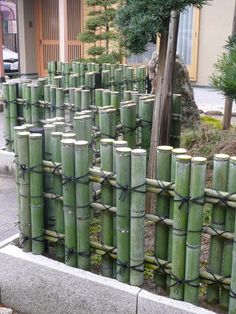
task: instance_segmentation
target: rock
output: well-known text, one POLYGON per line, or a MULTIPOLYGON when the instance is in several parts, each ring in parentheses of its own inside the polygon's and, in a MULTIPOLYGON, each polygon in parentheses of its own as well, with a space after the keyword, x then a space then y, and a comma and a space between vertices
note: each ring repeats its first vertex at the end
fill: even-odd
MULTIPOLYGON (((189 74, 186 66, 183 62, 179 56, 177 56, 176 59, 174 78, 174 94, 182 94, 182 121, 185 126, 192 125, 190 126, 198 125, 200 120, 199 111, 194 99, 194 92, 189 78, 189 74)), ((149 63, 149 77, 152 82, 152 93, 155 93, 155 88, 156 80, 158 73, 158 54, 157 49, 153 54, 151 59, 149 63)))
POLYGON ((0 308, 0 314, 13 314, 13 310, 9 308, 1 307, 0 308))
POLYGON ((223 113, 219 111, 208 111, 204 113, 207 115, 212 116, 223 116, 223 113))

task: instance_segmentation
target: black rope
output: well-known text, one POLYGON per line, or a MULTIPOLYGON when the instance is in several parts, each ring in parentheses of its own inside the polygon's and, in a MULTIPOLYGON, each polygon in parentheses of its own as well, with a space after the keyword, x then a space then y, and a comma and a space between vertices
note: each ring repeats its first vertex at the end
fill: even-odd
POLYGON ((181 279, 179 278, 171 272, 171 280, 175 282, 171 284, 170 283, 170 287, 178 286, 179 285, 186 284, 190 286, 195 288, 199 288, 200 284, 199 283, 195 283, 196 280, 199 280, 199 277, 198 277, 194 279, 181 279))
POLYGON ((164 263, 160 263, 160 260, 156 257, 155 256, 155 260, 157 264, 158 268, 158 269, 157 271, 162 274, 168 274, 165 268, 167 268, 165 267, 171 263, 172 262, 168 261, 164 263))
POLYGON ((228 279, 232 276, 223 276, 218 279, 217 277, 216 279, 216 276, 212 271, 207 268, 208 269, 206 269, 208 273, 210 273, 213 277, 213 279, 209 279, 207 280, 212 282, 207 284, 211 285, 215 284, 217 285, 221 287, 223 287, 221 286, 225 284, 222 282, 226 279, 228 279))
POLYGON ((232 289, 231 287, 230 289, 230 298, 236 299, 236 294, 232 289))
POLYGON ((79 177, 67 176, 66 177, 63 173, 62 176, 62 185, 66 185, 65 184, 73 182, 78 183, 84 184, 88 185, 89 183, 89 178, 88 178, 89 172, 87 173, 86 174, 79 177), (83 179, 87 177, 88 179, 86 181, 80 179, 83 179))
POLYGON ((34 170, 42 166, 42 164, 37 165, 32 167, 27 167, 27 165, 25 164, 20 163, 15 160, 14 162, 19 169, 20 171, 20 178, 21 176, 24 180, 25 178, 25 174, 28 173, 32 172, 34 173, 41 174, 44 172, 40 171, 34 170))
POLYGON ((225 196, 224 197, 221 193, 221 191, 214 189, 213 190, 217 193, 219 200, 215 205, 224 205, 228 208, 234 209, 234 207, 230 206, 228 203, 229 200, 230 202, 229 198, 234 195, 236 195, 236 193, 234 192, 230 193, 225 196))
POLYGON ((101 178, 103 179, 101 183, 102 184, 103 184, 108 182, 109 184, 109 180, 113 178, 116 174, 116 173, 105 174, 102 170, 101 172, 101 178))
POLYGON ((166 194, 170 195, 169 190, 174 184, 175 183, 170 183, 167 185, 164 184, 164 181, 160 180, 157 180, 157 183, 161 186, 161 190, 156 194, 159 195, 164 193, 168 193, 166 194))

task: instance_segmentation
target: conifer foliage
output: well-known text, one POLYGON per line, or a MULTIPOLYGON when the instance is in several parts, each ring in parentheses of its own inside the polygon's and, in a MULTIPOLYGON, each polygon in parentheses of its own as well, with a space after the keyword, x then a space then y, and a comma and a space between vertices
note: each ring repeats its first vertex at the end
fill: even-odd
POLYGON ((89 16, 84 30, 78 37, 78 39, 85 43, 89 44, 89 47, 87 51, 88 55, 91 56, 91 60, 100 63, 106 62, 115 63, 119 58, 119 48, 116 43, 119 42, 118 35, 114 28, 114 19, 116 15, 116 9, 119 4, 120 0, 86 0, 87 4, 90 8, 89 16))

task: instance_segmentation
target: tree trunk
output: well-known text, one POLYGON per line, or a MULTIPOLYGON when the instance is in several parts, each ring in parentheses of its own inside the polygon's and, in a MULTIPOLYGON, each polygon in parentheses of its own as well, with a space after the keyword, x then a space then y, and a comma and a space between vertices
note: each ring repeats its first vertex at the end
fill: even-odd
MULTIPOLYGON (((159 67, 156 93, 155 98, 154 110, 153 119, 151 140, 149 160, 148 169, 148 178, 156 178, 156 149, 158 145, 168 145, 170 140, 171 118, 171 108, 173 89, 173 73, 175 65, 179 18, 179 12, 173 10, 171 17, 168 37, 165 33, 165 41, 163 37, 163 47, 164 48, 160 47, 159 61, 159 67), (161 48, 163 49, 161 52, 161 48)), ((148 195, 146 206, 147 211, 152 211, 151 210, 154 205, 154 199, 152 195, 148 195)))
MULTIPOLYGON (((153 122, 157 121, 158 115, 158 110, 161 97, 162 87, 164 76, 166 56, 167 51, 168 39, 168 33, 162 33, 160 39, 160 44, 158 62, 158 68, 156 81, 155 92, 155 102, 154 106, 153 117, 152 134, 156 135, 157 133, 157 124, 153 122)), ((155 178, 156 174, 155 175, 156 167, 156 155, 157 141, 157 137, 152 135, 151 138, 149 158, 148 169, 148 178, 155 178)), ((149 193, 147 193, 146 204, 146 212, 150 212, 152 205, 153 194, 149 193)))
MULTIPOLYGON (((223 130, 229 129, 230 127, 231 122, 232 110, 233 100, 229 98, 226 98, 225 101, 224 109, 223 124, 223 130)), ((232 30, 232 35, 236 35, 236 4, 235 2, 234 14, 232 30)))

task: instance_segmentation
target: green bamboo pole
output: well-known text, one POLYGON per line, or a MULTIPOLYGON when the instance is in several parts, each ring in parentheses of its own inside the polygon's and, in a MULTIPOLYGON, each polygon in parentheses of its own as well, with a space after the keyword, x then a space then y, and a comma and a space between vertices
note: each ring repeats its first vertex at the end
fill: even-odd
MULTIPOLYGON (((169 146, 158 146, 157 149, 157 167, 156 165, 157 180, 165 181, 170 183, 171 175, 171 159, 173 147, 169 146)), ((168 250, 168 237, 169 229, 167 225, 163 224, 155 224, 155 235, 154 254, 156 258, 160 259, 167 260, 168 250)), ((156 201, 156 215, 164 219, 169 217, 169 197, 161 195, 158 195, 156 201)), ((165 289, 166 285, 166 275, 161 272, 157 272, 154 274, 154 278, 157 285, 165 289)))
POLYGON ((64 92, 63 88, 57 88, 56 91, 56 117, 63 117, 65 116, 64 103, 64 92))
POLYGON ((56 93, 57 87, 55 86, 50 86, 50 103, 51 117, 55 117, 56 115, 56 93))
POLYGON ((105 88, 109 88, 110 86, 111 75, 110 70, 102 70, 102 87, 105 88))
POLYGON ((63 139, 71 139, 76 140, 76 134, 74 133, 63 133, 62 138, 63 139))
POLYGON ((103 90, 102 99, 102 105, 103 107, 107 107, 111 106, 111 91, 107 89, 105 89, 103 90))
POLYGON ((30 84, 26 84, 24 87, 24 93, 25 103, 23 109, 23 114, 25 122, 26 123, 32 123, 31 108, 31 86, 30 84))
POLYGON ((84 90, 81 90, 81 110, 89 110, 90 108, 91 103, 91 99, 90 90, 86 90, 88 89, 84 90))
POLYGON ((146 181, 146 151, 142 149, 136 149, 132 150, 131 157, 131 189, 133 189, 131 192, 131 206, 130 213, 131 211, 130 234, 130 284, 136 286, 142 286, 144 279, 144 221, 145 217, 146 181))
POLYGON ((17 82, 17 98, 21 99, 22 101, 22 102, 17 102, 17 116, 19 117, 23 117, 23 98, 22 89, 23 82, 19 82, 18 84, 17 82))
POLYGON ((187 226, 188 210, 188 202, 185 202, 181 199, 189 196, 190 173, 191 161, 191 157, 187 155, 183 155, 181 156, 177 156, 176 163, 176 173, 174 205, 173 230, 172 260, 171 279, 170 293, 170 297, 177 300, 183 300, 184 296, 184 284, 178 281, 184 280, 185 276, 185 267, 186 245, 187 226))
MULTIPOLYGON (((229 156, 224 154, 218 154, 214 156, 213 175, 213 189, 223 191, 227 191, 228 172, 229 160, 229 156)), ((223 240, 216 236, 212 236, 210 246, 208 266, 209 271, 220 275, 221 271, 222 262, 223 254, 223 244, 224 244, 223 240)), ((225 207, 219 204, 212 207, 212 214, 211 227, 216 228, 214 229, 225 231, 225 207)), ((206 296, 207 302, 212 303, 218 303, 219 299, 219 287, 214 285, 207 285, 207 292, 206 296)))
POLYGON ((15 83, 11 83, 9 86, 9 94, 10 112, 10 131, 11 147, 14 152, 15 145, 14 144, 14 127, 17 126, 17 111, 16 94, 16 85, 15 83))
POLYGON ((64 87, 64 81, 63 83, 64 77, 60 75, 57 76, 55 76, 52 81, 52 86, 53 84, 56 88, 60 88, 64 87))
POLYGON ((126 77, 127 79, 127 90, 133 90, 134 80, 134 68, 132 67, 127 67, 126 77))
MULTIPOLYGON (((187 150, 183 148, 177 148, 172 150, 171 167, 171 182, 174 183, 175 181, 176 164, 176 160, 177 156, 186 154, 187 152, 187 150)), ((173 232, 173 227, 171 226, 169 226, 168 245, 168 261, 172 261, 172 250, 173 232)), ((172 219, 173 219, 174 211, 174 201, 172 197, 170 200, 169 214, 169 218, 172 219)), ((168 291, 169 290, 171 279, 169 275, 167 275, 167 283, 166 287, 168 291)))
POLYGON ((131 101, 132 100, 132 96, 131 95, 132 91, 130 90, 126 90, 128 91, 124 91, 123 96, 124 94, 124 101, 131 101))
MULTIPOLYGON (((107 171, 112 172, 113 164, 113 139, 101 139, 101 171, 107 171)), ((113 246, 113 214, 107 210, 102 212, 102 243, 106 245, 113 246)), ((113 200, 113 189, 110 184, 105 180, 101 188, 101 200, 102 204, 106 204, 112 206, 113 200)), ((113 277, 113 264, 112 260, 110 256, 103 256, 102 261, 102 275, 108 277, 113 277)))
POLYGON ((80 86, 84 85, 85 81, 85 66, 87 66, 83 63, 80 63, 80 69, 79 67, 80 75, 80 86))
POLYGON ((57 122, 53 122, 53 124, 55 128, 55 132, 60 132, 64 133, 65 131, 65 122, 55 121, 57 122))
POLYGON ((181 127, 181 95, 179 94, 175 94, 173 95, 172 112, 172 116, 171 131, 171 135, 170 139, 171 143, 172 146, 178 148, 180 145, 181 127))
POLYGON ((29 168, 29 137, 30 133, 25 131, 17 133, 17 139, 19 159, 19 165, 22 165, 22 171, 20 167, 20 206, 21 210, 20 221, 21 222, 20 229, 20 243, 24 252, 31 252, 31 220, 30 197, 30 176, 29 171, 26 170, 29 168))
POLYGON ((77 111, 81 111, 81 90, 80 88, 76 88, 74 92, 74 100, 75 108, 75 112, 77 111))
POLYGON ((122 69, 118 68, 114 70, 114 86, 115 90, 119 92, 121 95, 122 87, 122 69))
POLYGON ((130 148, 135 148, 136 144, 136 106, 133 102, 133 104, 129 104, 121 107, 121 112, 120 110, 121 118, 121 122, 124 134, 123 135, 123 139, 127 141, 130 148))
POLYGON ((11 136, 10 117, 10 112, 9 93, 9 83, 3 83, 3 97, 5 102, 4 107, 4 134, 6 146, 7 151, 11 151, 12 149, 11 140, 11 136))
MULTIPOLYGON (((232 214, 231 209, 227 208, 227 211, 230 210, 228 215, 226 212, 226 226, 228 227, 234 224, 234 241, 230 246, 230 243, 225 243, 224 249, 223 253, 227 256, 223 255, 224 257, 222 267, 222 273, 227 275, 229 270, 231 269, 231 281, 230 290, 229 309, 228 314, 232 314, 236 313, 236 226, 235 213, 232 214), (232 250, 232 259, 229 255, 231 248, 232 250), (231 219, 231 222, 228 220, 231 219), (228 258, 227 262, 226 258, 228 258)), ((235 181, 236 161, 236 157, 232 157, 230 158, 229 167, 228 188, 228 192, 235 191, 235 181)), ((226 293, 222 291, 221 299, 222 301, 222 296, 226 293)), ((225 230, 227 230, 226 227, 225 230)))
POLYGON ((69 84, 70 68, 70 64, 67 62, 66 61, 63 65, 64 75, 65 84, 65 88, 69 88, 69 84))
MULTIPOLYGON (((52 124, 47 124, 45 125, 44 126, 44 160, 52 161, 51 140, 51 133, 55 131, 55 126, 52 124)), ((45 223, 47 228, 53 230, 54 230, 55 224, 55 209, 53 205, 54 204, 53 200, 47 200, 49 199, 45 200, 45 223)), ((49 173, 45 173, 44 178, 44 182, 45 192, 50 193, 54 192, 53 191, 53 175, 49 173)))
POLYGON ((42 135, 37 133, 29 134, 29 144, 30 166, 31 170, 30 175, 30 186, 31 208, 31 222, 32 244, 32 254, 42 254, 44 251, 44 211, 43 188, 43 173, 42 164, 43 160, 42 151, 42 135))
POLYGON ((45 108, 44 113, 45 111, 44 116, 45 119, 51 118, 51 110, 49 106, 50 102, 50 87, 52 86, 48 85, 45 85, 44 88, 44 100, 47 104, 47 106, 45 108))
POLYGON ((146 83, 145 78, 146 80, 146 74, 147 70, 146 67, 142 66, 137 68, 137 77, 138 81, 137 88, 139 93, 146 93, 146 83))
POLYGON ((75 144, 75 174, 76 178, 81 178, 76 180, 76 210, 77 232, 77 241, 78 263, 78 268, 86 270, 90 270, 90 215, 90 192, 88 170, 89 172, 89 149, 87 141, 77 141, 75 144))
POLYGON ((31 88, 31 101, 32 119, 32 123, 37 129, 37 127, 41 127, 40 119, 40 115, 39 98, 39 86, 37 85, 32 85, 31 88))
MULTIPOLYGON (((116 173, 116 149, 119 148, 123 147, 127 147, 128 145, 127 141, 117 140, 118 141, 113 141, 113 157, 112 166, 113 164, 112 172, 115 173, 116 173)), ((113 247, 117 247, 117 242, 116 225, 116 215, 113 215, 113 247)), ((113 206, 116 206, 116 189, 117 188, 113 187, 113 206)), ((116 261, 113 261, 113 277, 116 278, 116 261)))
POLYGON ((70 106, 69 110, 70 116, 70 121, 72 121, 74 117, 75 107, 75 88, 70 88, 69 91, 69 100, 70 106))
POLYGON ((112 91, 111 94, 111 106, 113 107, 117 110, 119 109, 120 103, 120 97, 119 92, 115 91, 112 91))
MULTIPOLYGON (((20 225, 21 208, 20 205, 20 171, 18 166, 17 165, 15 168, 15 174, 16 192, 17 211, 17 220, 19 227, 20 225)), ((21 132, 25 131, 27 129, 23 126, 17 126, 15 127, 14 128, 14 134, 15 152, 15 161, 16 165, 20 164, 19 163, 18 147, 17 136, 18 133, 21 132)))
POLYGON ((71 74, 69 78, 69 86, 72 88, 76 88, 78 85, 78 75, 76 74, 71 74))
POLYGON ((99 111, 99 122, 101 133, 101 138, 110 138, 115 139, 116 135, 116 110, 114 109, 105 109, 101 108, 99 111))
MULTIPOLYGON (((221 271, 221 275, 226 277, 231 275, 232 267, 232 258, 233 242, 225 239, 224 241, 223 254, 222 266, 221 271)), ((235 157, 231 157, 229 161, 228 181, 227 186, 227 191, 230 193, 234 193, 236 190, 236 159, 235 157)), ((226 207, 225 220, 225 231, 228 232, 234 232, 235 213, 235 210, 229 207, 227 209, 226 207)), ((220 304, 223 309, 228 309, 229 305, 229 301, 230 295, 229 290, 228 290, 223 287, 222 286, 220 300, 220 304)))
POLYGON ((62 162, 63 184, 63 205, 65 225, 65 263, 70 266, 77 267, 77 257, 76 253, 77 243, 76 238, 77 240, 76 231, 76 208, 75 183, 73 179, 75 176, 75 168, 74 145, 75 141, 71 139, 65 139, 61 141, 61 154, 62 162), (69 179, 72 178, 72 180, 69 179))
POLYGON ((116 197, 117 211, 117 220, 116 224, 117 234, 117 274, 116 279, 122 282, 128 283, 130 279, 129 263, 130 259, 130 198, 131 176, 131 148, 116 148, 116 168, 117 176, 116 183, 117 193, 116 197))
MULTIPOLYGON (((61 147, 62 133, 60 132, 52 132, 51 135, 51 141, 52 161, 55 163, 61 163, 61 147)), ((58 198, 54 200, 55 214, 55 230, 57 233, 64 234, 65 231, 64 226, 64 219, 63 204, 58 198)), ((53 177, 53 192, 54 192, 56 196, 62 196, 63 193, 62 188, 62 180, 61 176, 55 174, 53 177)), ((59 261, 64 261, 65 259, 65 251, 64 247, 60 241, 56 243, 56 256, 59 261)))
POLYGON ((141 139, 142 147, 146 149, 147 149, 148 153, 149 153, 150 142, 151 138, 152 120, 153 116, 154 100, 150 99, 144 99, 141 103, 140 108, 141 128, 141 139))
POLYGON ((184 288, 184 300, 193 304, 197 305, 199 301, 199 287, 200 265, 201 243, 203 216, 204 195, 206 172, 206 158, 198 157, 193 157, 191 164, 191 173, 190 192, 191 198, 197 200, 190 203, 188 221, 187 235, 186 250, 186 259, 185 280, 186 282, 184 288))

